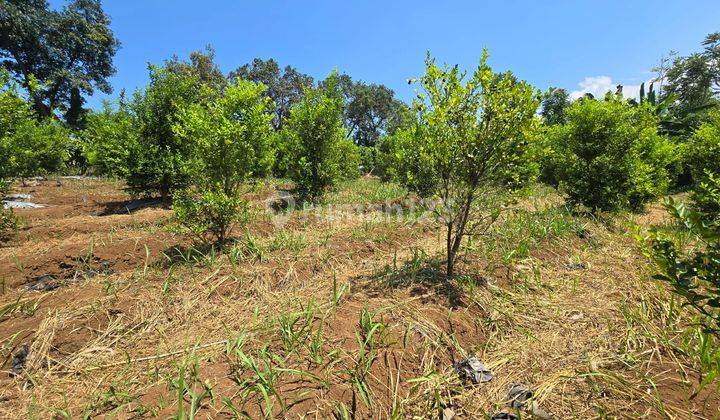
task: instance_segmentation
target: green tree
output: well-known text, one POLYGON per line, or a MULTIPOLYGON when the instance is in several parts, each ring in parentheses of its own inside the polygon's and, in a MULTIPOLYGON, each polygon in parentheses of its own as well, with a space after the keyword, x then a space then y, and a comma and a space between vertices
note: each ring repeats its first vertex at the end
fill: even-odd
POLYGON ((341 91, 344 97, 344 119, 348 135, 358 146, 373 146, 382 136, 392 134, 394 130, 403 124, 403 119, 406 115, 407 106, 395 98, 393 91, 384 85, 378 84, 369 84, 359 81, 353 81, 350 76, 343 74, 338 79, 341 91))
POLYGON ((706 170, 702 179, 694 187, 690 195, 692 202, 692 208, 699 213, 705 220, 709 220, 715 222, 720 223, 720 176, 708 170, 706 170))
POLYGON ((570 103, 569 94, 565 89, 559 88, 551 88, 544 96, 541 106, 541 110, 540 114, 543 116, 545 125, 553 125, 564 124, 566 119, 566 110, 570 103))
POLYGON ((707 35, 703 43, 704 50, 685 56, 676 56, 668 68, 663 65, 657 69, 659 73, 658 80, 662 85, 660 95, 663 100, 670 97, 672 102, 669 108, 669 114, 664 126, 669 134, 686 137, 705 120, 707 110, 717 107, 720 103, 718 96, 720 92, 720 31, 707 35))
POLYGON ((486 231, 497 218, 500 210, 514 189, 523 183, 521 167, 529 149, 529 135, 535 128, 534 115, 539 103, 539 95, 528 83, 519 81, 510 72, 495 74, 487 63, 487 51, 484 51, 478 67, 467 80, 457 67, 438 67, 428 53, 425 73, 418 81, 425 92, 413 103, 418 112, 418 128, 398 139, 408 147, 399 147, 401 162, 408 156, 411 163, 401 166, 410 180, 409 187, 422 186, 421 193, 439 198, 441 203, 437 210, 446 228, 446 273, 448 280, 453 277, 455 264, 463 239, 486 231))
POLYGON ((191 138, 178 136, 173 128, 178 122, 178 111, 195 103, 210 101, 210 98, 202 97, 210 91, 202 88, 203 85, 195 74, 171 71, 164 67, 150 66, 150 84, 144 92, 136 94, 131 105, 137 120, 137 141, 128 153, 126 179, 129 190, 134 194, 145 195, 159 193, 166 201, 174 191, 183 189, 191 185, 194 166, 198 157, 197 141, 191 138))
POLYGON ((586 98, 575 102, 567 109, 567 124, 553 127, 549 133, 554 162, 561 188, 567 193, 571 203, 584 205, 589 208, 610 211, 625 209, 640 210, 647 201, 660 195, 666 191, 669 181, 667 170, 673 151, 671 143, 657 133, 658 119, 650 105, 634 106, 617 97, 609 100, 599 101, 586 98))
POLYGON ((227 86, 227 80, 215 62, 215 50, 211 45, 207 45, 204 50, 190 52, 189 61, 184 61, 175 56, 171 59, 165 62, 165 66, 169 71, 189 76, 197 77, 201 83, 205 84, 216 90, 220 90, 227 86))
POLYGON ((302 99, 305 90, 313 86, 313 78, 296 70, 290 66, 286 66, 281 73, 278 63, 274 59, 263 60, 256 57, 251 64, 246 64, 231 72, 228 76, 229 80, 243 79, 266 85, 267 89, 265 93, 274 103, 274 111, 273 126, 276 131, 281 130, 285 121, 289 117, 291 108, 302 99))
POLYGON ((267 173, 272 166, 274 157, 270 141, 271 135, 272 103, 264 94, 266 86, 248 81, 238 80, 225 88, 221 96, 208 104, 193 103, 182 109, 174 129, 179 138, 198 142, 198 160, 193 179, 194 187, 176 196, 174 208, 180 221, 193 232, 202 237, 209 235, 216 243, 223 244, 230 234, 235 223, 247 221, 249 214, 249 206, 242 196, 242 186, 249 178, 267 173))
POLYGON ((54 121, 38 121, 32 107, 20 94, 17 84, 10 82, 8 72, 0 72, 0 85, 2 89, 0 93, 0 180, 12 177, 26 178, 31 176, 48 174, 59 171, 65 164, 69 139, 68 133, 61 125, 54 121))
POLYGON ((699 127, 688 141, 687 159, 694 180, 699 181, 703 179, 706 170, 716 174, 720 174, 720 109, 709 114, 708 120, 699 127))
POLYGON ((343 126, 343 101, 338 82, 338 75, 332 72, 321 88, 307 90, 302 100, 292 108, 289 118, 281 136, 285 152, 283 156, 289 175, 296 183, 301 199, 315 200, 319 199, 327 187, 334 185, 337 181, 345 177, 357 176, 358 167, 352 168, 354 164, 359 163, 359 151, 352 142, 346 138, 346 132, 343 126))
POLYGON ((720 331, 720 221, 704 218, 703 214, 687 207, 682 203, 669 198, 665 205, 680 229, 692 235, 693 241, 681 241, 657 229, 651 231, 649 237, 650 247, 649 254, 656 264, 659 272, 653 276, 657 280, 665 282, 671 286, 671 290, 685 301, 683 306, 690 308, 701 316, 701 322, 705 329, 716 334, 720 331))
POLYGON ((717 219, 720 215, 720 110, 715 110, 709 114, 708 120, 697 129, 686 144, 686 161, 695 184, 691 197, 694 203, 694 208, 702 214, 706 219, 717 219))
POLYGON ((132 150, 137 147, 138 141, 137 118, 133 112, 129 103, 125 100, 124 95, 120 96, 117 109, 113 108, 110 103, 104 103, 102 110, 88 115, 86 128, 82 131, 83 147, 83 153, 88 163, 95 172, 106 175, 122 178, 129 176, 128 160, 132 150))
POLYGON ((109 94, 112 89, 107 79, 115 73, 112 60, 120 44, 109 27, 110 20, 103 10, 99 0, 72 0, 61 11, 51 10, 46 0, 10 0, 0 2, 0 57, 3 65, 25 89, 29 90, 35 78, 40 82, 39 88, 32 89, 31 96, 36 113, 41 118, 50 117, 57 110, 63 111, 68 125, 77 126, 82 125, 84 95, 92 95, 96 89, 109 94))

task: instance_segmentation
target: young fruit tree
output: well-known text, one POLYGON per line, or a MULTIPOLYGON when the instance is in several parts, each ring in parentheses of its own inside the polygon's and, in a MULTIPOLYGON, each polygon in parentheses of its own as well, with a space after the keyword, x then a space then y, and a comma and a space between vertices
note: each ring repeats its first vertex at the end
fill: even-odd
POLYGON ((640 210, 650 200, 665 192, 669 183, 669 177, 666 169, 673 153, 672 144, 658 133, 658 118, 649 104, 635 106, 611 94, 607 99, 599 101, 589 98, 583 98, 573 103, 566 111, 566 124, 552 126, 548 131, 548 141, 551 152, 550 161, 560 186, 567 194, 571 204, 581 204, 592 210, 614 211, 619 210, 640 210))
POLYGON ((286 160, 282 166, 286 167, 289 177, 295 181, 301 200, 317 201, 326 189, 336 184, 338 180, 354 178, 359 175, 360 154, 358 149, 351 140, 347 139, 346 131, 343 125, 343 100, 339 89, 337 73, 332 73, 320 88, 306 90, 305 97, 292 108, 289 119, 283 129, 281 136, 282 157, 286 160))
POLYGON ((534 116, 539 104, 539 93, 526 82, 517 80, 510 72, 494 73, 487 63, 487 51, 484 51, 478 67, 468 79, 457 67, 438 67, 428 53, 425 75, 418 79, 424 93, 419 94, 414 105, 419 114, 413 140, 398 142, 414 149, 397 155, 411 157, 416 165, 404 165, 405 170, 418 173, 412 179, 424 178, 424 182, 415 184, 431 190, 422 192, 440 199, 439 214, 446 227, 446 274, 449 281, 453 276, 456 259, 464 238, 485 232, 497 218, 500 211, 512 196, 512 192, 526 181, 525 160, 530 149, 529 140, 535 127, 534 116), (428 177, 434 178, 432 183, 427 182, 428 177))
POLYGON ((124 173, 128 188, 135 195, 152 195, 158 193, 167 201, 176 190, 182 190, 192 183, 192 165, 197 156, 197 145, 193 138, 179 137, 172 128, 177 124, 180 110, 193 104, 205 102, 201 96, 207 89, 201 89, 202 84, 197 76, 190 73, 170 71, 167 67, 150 66, 150 84, 144 92, 135 95, 131 108, 136 121, 137 138, 128 150, 126 168, 120 168, 124 173))
MULTIPOLYGON (((648 238, 650 247, 647 253, 654 261, 659 270, 652 278, 666 283, 671 287, 671 291, 677 295, 684 301, 683 306, 695 311, 700 317, 700 323, 705 330, 720 336, 720 222, 716 219, 708 218, 707 215, 685 206, 683 202, 668 198, 665 203, 666 208, 685 235, 690 234, 691 242, 686 239, 680 240, 679 235, 673 236, 659 229, 652 229, 648 238)), ((703 192, 695 191, 696 195, 703 192)))
POLYGON ((86 129, 82 132, 83 144, 83 154, 89 166, 94 173, 121 178, 128 177, 128 159, 133 148, 137 147, 138 135, 136 128, 138 121, 129 104, 122 96, 114 109, 109 102, 104 104, 103 109, 89 114, 86 119, 86 129))
POLYGON ((239 80, 225 88, 218 98, 206 104, 194 103, 180 110, 177 124, 172 128, 179 139, 193 139, 197 144, 197 153, 192 165, 193 187, 182 190, 175 196, 173 207, 180 222, 192 232, 206 241, 210 239, 221 246, 225 243, 231 233, 234 224, 247 222, 251 215, 248 204, 242 197, 244 183, 250 178, 265 173, 273 166, 273 156, 270 140, 272 115, 272 103, 264 94, 266 86, 243 80, 239 80))

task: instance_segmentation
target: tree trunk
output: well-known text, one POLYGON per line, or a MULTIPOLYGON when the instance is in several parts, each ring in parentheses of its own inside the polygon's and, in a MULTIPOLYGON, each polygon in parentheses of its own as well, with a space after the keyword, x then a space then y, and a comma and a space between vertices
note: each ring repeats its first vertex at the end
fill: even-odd
POLYGON ((446 280, 449 281, 452 279, 454 268, 454 256, 452 240, 452 223, 447 223, 447 229, 446 248, 447 252, 446 275, 446 280))
POLYGON ((71 90, 71 94, 69 107, 65 115, 66 123, 74 128, 81 128, 81 122, 83 110, 82 107, 84 101, 81 95, 80 89, 74 86, 71 90))

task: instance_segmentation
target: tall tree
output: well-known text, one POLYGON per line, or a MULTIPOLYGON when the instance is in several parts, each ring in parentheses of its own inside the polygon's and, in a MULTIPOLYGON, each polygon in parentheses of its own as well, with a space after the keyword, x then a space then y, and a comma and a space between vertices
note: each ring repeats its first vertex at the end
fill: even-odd
POLYGON ((184 61, 176 56, 166 62, 166 66, 168 70, 179 74, 191 74, 198 78, 200 82, 209 86, 215 89, 221 89, 227 85, 227 80, 215 62, 215 50, 211 45, 207 45, 204 50, 199 50, 191 52, 189 57, 190 61, 184 61))
POLYGON ((286 66, 281 73, 278 63, 273 59, 264 60, 256 57, 251 64, 246 64, 231 72, 228 76, 231 82, 240 79, 249 80, 258 83, 262 83, 267 86, 266 95, 275 102, 274 116, 272 123, 275 130, 279 131, 290 114, 290 109, 303 98, 305 89, 312 87, 314 81, 311 76, 301 73, 291 66, 286 66))
POLYGON ((570 105, 569 94, 565 89, 559 88, 551 88, 545 95, 542 102, 540 114, 544 117, 545 124, 550 125, 564 124, 566 119, 566 108, 570 105))
POLYGON ((705 115, 704 111, 717 106, 720 102, 719 98, 720 92, 720 31, 708 35, 703 42, 704 50, 684 57, 675 57, 668 69, 661 68, 662 72, 659 76, 662 86, 661 99, 671 98, 673 103, 670 109, 670 115, 675 121, 672 134, 690 135, 691 131, 702 123, 705 115))
POLYGON ((50 10, 47 0, 6 0, 0 3, 0 56, 3 65, 23 87, 29 90, 36 113, 41 118, 49 117, 58 110, 65 110, 65 117, 70 125, 80 125, 83 113, 84 95, 92 95, 96 89, 109 94, 112 90, 107 79, 115 73, 112 60, 120 44, 109 27, 110 19, 103 11, 100 0, 72 0, 61 10, 50 10), (39 83, 38 88, 30 90, 35 78, 39 83))
POLYGON ((389 134, 393 125, 398 119, 402 109, 405 105, 394 97, 394 92, 386 86, 379 84, 366 84, 362 82, 354 82, 352 86, 345 110, 345 118, 349 133, 354 140, 356 144, 364 146, 373 146, 381 136, 389 134))
POLYGON ((394 91, 382 84, 367 84, 361 81, 353 81, 349 75, 343 74, 338 77, 339 88, 344 98, 344 122, 347 129, 347 135, 359 146, 373 146, 383 136, 393 134, 398 128, 407 126, 407 121, 411 120, 412 116, 408 106, 394 97, 394 91))

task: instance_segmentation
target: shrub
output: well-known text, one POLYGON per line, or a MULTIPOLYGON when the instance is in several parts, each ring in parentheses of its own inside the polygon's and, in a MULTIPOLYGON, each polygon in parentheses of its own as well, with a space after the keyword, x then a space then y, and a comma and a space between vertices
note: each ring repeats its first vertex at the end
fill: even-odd
POLYGON ((203 242, 223 245, 231 234, 233 226, 238 223, 245 225, 251 218, 251 214, 247 201, 240 196, 230 196, 222 191, 205 190, 195 194, 192 190, 185 190, 177 193, 173 200, 173 208, 178 219, 183 226, 203 242))
POLYGON ((534 114, 540 102, 537 92, 525 82, 520 82, 509 72, 497 75, 487 64, 487 53, 485 51, 478 67, 467 82, 457 67, 438 67, 428 54, 425 74, 419 80, 425 93, 413 105, 418 111, 417 128, 394 137, 397 144, 393 147, 403 183, 421 194, 437 197, 442 204, 436 209, 446 226, 447 278, 451 279, 454 273, 454 266, 463 238, 484 233, 496 219, 511 191, 523 183, 522 176, 528 173, 523 169, 532 136, 534 114))
POLYGON ((250 214, 248 204, 242 197, 242 185, 248 178, 267 173, 273 165, 273 155, 271 147, 271 105, 264 95, 265 86, 242 80, 228 86, 216 100, 205 104, 191 104, 180 110, 174 130, 179 139, 197 142, 197 159, 191 163, 194 188, 186 188, 174 201, 173 207, 181 223, 204 240, 211 239, 222 245, 230 235, 234 224, 246 224, 250 214))
POLYGON ((697 184, 706 178, 706 171, 716 174, 720 174, 720 110, 711 113, 709 120, 701 125, 694 133, 690 139, 687 146, 687 159, 693 179, 697 184))
POLYGON ((17 218, 11 209, 5 209, 0 206, 0 243, 5 242, 14 236, 17 230, 18 226, 18 222, 17 218))
POLYGON ((197 141, 189 136, 182 137, 177 135, 172 128, 178 123, 179 110, 201 101, 201 92, 207 92, 193 73, 187 72, 172 72, 166 68, 150 66, 150 84, 144 93, 135 95, 132 105, 132 110, 137 119, 137 142, 128 150, 127 167, 125 178, 129 189, 133 194, 146 195, 158 193, 166 200, 173 191, 186 188, 191 185, 194 163, 198 156, 197 141))
POLYGON ((339 163, 339 180, 350 180, 358 178, 360 176, 361 154, 359 147, 350 139, 344 139, 337 143, 337 151, 339 163))
POLYGON ((392 179, 424 198, 433 194, 437 185, 437 176, 430 151, 426 146, 424 134, 420 125, 414 127, 398 130, 392 135, 385 138, 380 145, 382 152, 382 158, 388 178, 392 179))
POLYGON ((705 171, 704 179, 697 184, 691 193, 692 207, 702 215, 705 220, 716 221, 720 221, 720 176, 709 171, 705 171))
POLYGON ((610 211, 623 209, 640 210, 646 202, 665 192, 669 182, 666 168, 672 154, 672 145, 657 133, 658 120, 648 105, 634 106, 613 97, 601 102, 587 98, 576 101, 567 110, 567 124, 552 126, 548 131, 551 153, 552 167, 563 190, 567 193, 571 204, 582 204, 589 208, 610 211))
POLYGON ((11 209, 6 209, 2 206, 2 202, 9 190, 9 183, 1 179, 0 180, 0 244, 11 238, 16 233, 18 222, 16 217, 11 209))
POLYGON ((44 175, 58 171, 62 169, 68 156, 69 132, 56 122, 51 120, 39 122, 29 103, 19 94, 17 86, 10 83, 6 72, 1 72, 0 77, 0 127, 0 180, 12 177, 24 178, 37 175, 44 175))
POLYGON ((21 126, 12 137, 13 147, 12 157, 13 161, 11 166, 15 177, 26 178, 33 176, 55 173, 63 169, 69 156, 68 149, 70 139, 68 131, 58 123, 53 121, 48 121, 40 123, 35 122, 21 126))
POLYGON ((360 155, 360 169, 363 174, 374 175, 378 175, 379 159, 379 152, 377 146, 381 140, 379 140, 372 146, 358 146, 358 150, 360 155))
POLYGON ((700 213, 688 208, 682 203, 669 198, 665 205, 668 210, 681 227, 693 234, 692 246, 683 247, 679 242, 656 230, 651 231, 650 240, 650 255, 657 265, 660 272, 653 277, 670 285, 673 292, 685 300, 685 305, 695 310, 702 318, 702 322, 707 330, 717 333, 720 329, 720 225, 717 220, 708 220, 700 213))
POLYGON ((343 100, 338 84, 338 74, 332 73, 321 88, 307 90, 304 98, 292 108, 290 116, 282 131, 283 150, 289 177, 295 182, 301 199, 314 201, 320 198, 327 188, 336 184, 338 180, 357 176, 360 157, 356 146, 347 139, 346 131, 343 125, 343 100))
POLYGON ((83 151, 88 163, 96 173, 123 178, 129 176, 128 159, 133 148, 137 146, 137 138, 138 132, 136 128, 138 122, 127 103, 122 98, 116 111, 106 102, 102 111, 92 113, 87 116, 87 126, 83 133, 83 151))

